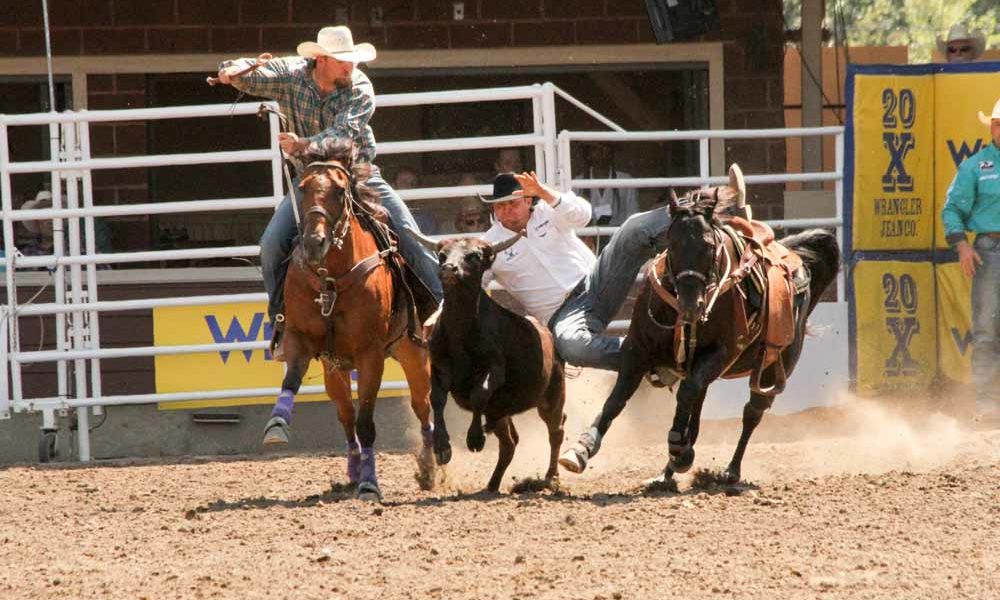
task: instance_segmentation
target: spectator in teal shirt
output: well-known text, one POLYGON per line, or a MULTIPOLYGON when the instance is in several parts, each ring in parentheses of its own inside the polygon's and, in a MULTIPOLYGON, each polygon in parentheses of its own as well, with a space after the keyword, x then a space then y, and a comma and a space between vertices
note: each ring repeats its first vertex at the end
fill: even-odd
POLYGON ((976 420, 1000 422, 1000 382, 995 382, 1000 363, 1000 99, 989 116, 979 112, 979 120, 990 129, 991 143, 962 163, 948 191, 942 215, 947 241, 957 251, 962 272, 973 279, 972 300, 972 321, 973 349, 972 362, 973 380, 976 390, 976 420), (965 232, 975 232, 975 241, 969 245, 965 232))

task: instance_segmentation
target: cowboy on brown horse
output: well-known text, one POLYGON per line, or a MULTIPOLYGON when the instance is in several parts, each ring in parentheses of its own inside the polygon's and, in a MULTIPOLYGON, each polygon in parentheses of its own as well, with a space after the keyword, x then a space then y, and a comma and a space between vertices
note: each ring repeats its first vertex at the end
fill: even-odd
POLYGON ((353 164, 354 145, 350 141, 326 139, 311 150, 301 181, 303 228, 292 255, 285 284, 286 321, 285 346, 287 369, 281 392, 265 430, 264 445, 287 444, 294 398, 310 363, 316 357, 323 361, 326 393, 335 401, 347 440, 349 481, 358 485, 359 498, 381 499, 376 473, 374 408, 386 357, 392 356, 402 364, 409 385, 412 407, 421 424, 424 443, 420 466, 424 471, 433 469, 429 390, 430 366, 427 351, 414 339, 427 310, 417 315, 409 298, 396 241, 385 224, 384 210, 373 202, 373 194, 364 184, 367 166, 353 164), (356 414, 351 395, 351 371, 356 369, 359 408, 356 414))

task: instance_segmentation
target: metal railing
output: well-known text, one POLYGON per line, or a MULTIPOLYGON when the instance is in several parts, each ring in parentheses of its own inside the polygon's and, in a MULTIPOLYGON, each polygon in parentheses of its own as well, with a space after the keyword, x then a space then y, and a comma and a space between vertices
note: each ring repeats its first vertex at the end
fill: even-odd
MULTIPOLYGON (((266 302, 264 293, 230 294, 103 301, 99 299, 97 265, 228 257, 251 257, 259 255, 259 246, 108 253, 96 253, 93 219, 97 217, 240 210, 275 207, 282 197, 282 172, 276 115, 269 114, 269 145, 264 149, 94 159, 90 153, 89 125, 100 122, 216 117, 257 114, 259 103, 248 104, 14 115, 0 115, 0 191, 2 195, 5 258, 6 302, 0 308, 0 419, 10 418, 12 412, 43 411, 43 428, 54 428, 56 411, 75 408, 78 421, 78 457, 82 461, 90 460, 89 415, 109 406, 278 395, 278 387, 146 394, 105 395, 102 390, 100 360, 114 358, 267 349, 267 341, 122 348, 102 348, 99 335, 100 315, 108 311, 148 310, 160 307, 266 302), (91 175, 94 170, 216 163, 270 162, 272 191, 270 196, 108 206, 94 205, 91 175), (13 210, 10 179, 14 174, 51 172, 53 199, 52 209, 13 210), (8 128, 29 125, 50 127, 50 161, 10 162, 8 128), (19 257, 14 244, 14 223, 31 220, 53 220, 53 255, 19 257), (54 302, 19 304, 16 295, 18 269, 42 267, 51 270, 54 286, 54 302), (57 333, 55 350, 21 351, 18 324, 20 317, 54 315, 57 333), (57 362, 57 396, 24 398, 21 366, 41 362, 57 362), (70 363, 72 367, 74 397, 70 397, 70 363)), ((536 169, 545 181, 569 189, 688 186, 726 182, 726 178, 709 176, 708 140, 835 134, 837 141, 837 171, 830 173, 782 175, 747 175, 748 184, 796 181, 836 181, 837 218, 771 222, 791 227, 830 226, 840 230, 843 166, 843 128, 674 132, 627 132, 548 82, 544 85, 377 96, 380 107, 495 101, 531 101, 533 113, 531 132, 509 135, 379 143, 380 155, 530 146, 534 148, 536 169), (701 148, 698 177, 572 180, 570 144, 575 141, 665 141, 698 140, 701 148), (599 132, 556 131, 555 99, 558 95, 617 131, 599 132)), ((488 184, 399 190, 402 199, 453 198, 492 191, 488 184)), ((588 227, 577 231, 591 235, 613 233, 614 227, 588 227)), ((405 389, 405 382, 383 381, 383 389, 405 389)), ((303 386, 301 394, 323 393, 323 386, 303 386)))

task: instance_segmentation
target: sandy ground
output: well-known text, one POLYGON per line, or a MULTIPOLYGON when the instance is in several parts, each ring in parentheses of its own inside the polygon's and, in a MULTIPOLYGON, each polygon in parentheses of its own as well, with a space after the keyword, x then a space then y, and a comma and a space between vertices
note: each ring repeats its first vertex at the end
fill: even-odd
MULTIPOLYGON (((563 474, 560 492, 512 493, 510 487, 545 470, 547 441, 535 415, 520 416, 521 443, 501 495, 480 494, 495 461, 495 438, 480 455, 458 451, 435 491, 419 490, 413 456, 382 453, 379 465, 385 504, 362 503, 342 488, 346 459, 333 455, 267 456, 158 462, 130 461, 85 466, 14 466, 0 470, 0 598, 580 598, 585 600, 635 598, 1000 598, 1000 430, 977 429, 946 415, 905 412, 847 398, 837 407, 784 416, 768 415, 752 441, 742 470, 750 488, 734 497, 690 474, 679 477, 680 493, 651 492, 642 485, 662 468, 672 400, 641 389, 583 475, 563 474)), ((738 433, 738 422, 707 422, 697 449, 696 469, 719 470, 727 463, 738 433)), ((593 391, 606 383, 585 375, 573 381, 568 436, 574 440, 598 406, 593 391)), ((465 439, 457 427, 452 439, 465 439)))

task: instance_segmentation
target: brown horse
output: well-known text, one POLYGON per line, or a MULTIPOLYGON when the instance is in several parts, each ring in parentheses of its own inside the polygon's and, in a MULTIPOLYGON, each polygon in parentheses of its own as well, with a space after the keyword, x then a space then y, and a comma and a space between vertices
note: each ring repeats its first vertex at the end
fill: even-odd
POLYGON ((409 386, 412 409, 421 423, 424 445, 419 459, 422 481, 433 481, 428 475, 434 467, 430 405, 430 366, 428 352, 407 336, 410 315, 402 287, 388 261, 398 259, 394 249, 380 251, 371 229, 385 227, 375 219, 385 214, 380 206, 373 204, 373 194, 362 184, 368 174, 366 166, 352 166, 353 144, 342 140, 322 144, 315 158, 302 172, 300 213, 303 221, 299 242, 293 253, 285 284, 285 331, 283 340, 287 369, 280 394, 265 430, 264 445, 287 444, 292 405, 311 360, 318 357, 323 361, 326 393, 336 403, 348 444, 348 476, 351 483, 357 485, 359 499, 381 500, 376 474, 374 409, 387 355, 401 362, 409 386), (359 407, 356 413, 351 394, 351 370, 356 368, 359 407))

